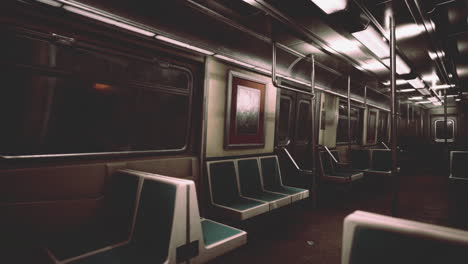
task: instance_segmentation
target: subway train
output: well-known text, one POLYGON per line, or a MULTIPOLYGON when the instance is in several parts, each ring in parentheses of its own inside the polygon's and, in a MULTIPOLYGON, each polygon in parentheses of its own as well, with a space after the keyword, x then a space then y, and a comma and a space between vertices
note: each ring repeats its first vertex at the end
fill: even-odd
POLYGON ((354 264, 381 263, 468 263, 468 112, 468 2, 460 0, 167 0, 156 1, 104 0, 4 0, 0 12, 0 74, 3 85, 0 100, 0 263, 55 264, 113 263, 297 263, 354 264))

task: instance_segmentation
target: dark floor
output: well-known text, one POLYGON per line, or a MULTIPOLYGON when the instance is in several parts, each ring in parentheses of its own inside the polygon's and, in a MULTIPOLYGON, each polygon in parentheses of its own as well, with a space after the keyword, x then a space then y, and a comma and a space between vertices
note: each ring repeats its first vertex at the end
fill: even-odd
MULTIPOLYGON (((317 209, 313 209, 311 204, 306 202, 291 206, 260 216, 239 224, 238 227, 248 232, 248 244, 211 262, 212 263, 290 263, 294 264, 313 263, 339 264, 341 260, 341 244, 343 219, 349 214, 356 210, 363 210, 392 216, 392 201, 394 196, 391 190, 391 183, 387 182, 383 184, 366 182, 354 187, 352 191, 348 192, 330 189, 321 193, 321 199, 317 209)), ((396 207, 396 213, 397 217, 446 226, 468 229, 466 217, 458 214, 461 204, 452 201, 459 198, 453 195, 455 190, 448 183, 447 176, 430 170, 422 172, 403 172, 400 176, 396 207)))

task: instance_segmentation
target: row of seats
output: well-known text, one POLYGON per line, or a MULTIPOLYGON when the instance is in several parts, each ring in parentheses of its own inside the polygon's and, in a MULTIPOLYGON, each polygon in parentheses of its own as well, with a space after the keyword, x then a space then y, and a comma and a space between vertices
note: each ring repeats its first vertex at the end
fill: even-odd
POLYGON ((326 181, 338 183, 350 183, 361 179, 366 175, 377 175, 390 176, 392 163, 391 158, 391 151, 386 149, 367 149, 351 150, 351 156, 350 163, 345 163, 341 162, 339 154, 337 150, 331 150, 325 149, 325 151, 320 151, 319 160, 319 166, 321 166, 321 178, 326 181))
POLYGON ((392 161, 391 154, 391 150, 381 149, 356 149, 351 151, 351 167, 356 170, 362 171, 366 174, 391 175, 392 161))
POLYGON ((460 230, 385 216, 377 214, 360 211, 356 211, 345 218, 343 232, 342 264, 372 264, 376 263, 385 264, 389 264, 398 263, 403 264, 426 263, 444 263, 455 264, 468 262, 468 232, 460 230))
POLYGON ((67 237, 50 243, 46 249, 53 263, 110 263, 114 264, 135 263, 177 263, 189 260, 193 263, 202 263, 225 253, 246 243, 247 236, 246 232, 211 220, 200 218, 195 185, 193 181, 178 178, 174 178, 146 172, 125 169, 117 171, 113 177, 112 186, 113 206, 126 208, 116 215, 114 221, 121 221, 128 218, 126 229, 127 239, 96 248, 88 241, 82 240, 76 237, 67 237))
POLYGON ((283 185, 281 173, 277 156, 270 156, 212 161, 207 162, 208 179, 210 192, 211 202, 214 207, 220 210, 226 215, 236 220, 244 220, 249 218, 306 198, 309 196, 309 190, 302 189, 283 185))

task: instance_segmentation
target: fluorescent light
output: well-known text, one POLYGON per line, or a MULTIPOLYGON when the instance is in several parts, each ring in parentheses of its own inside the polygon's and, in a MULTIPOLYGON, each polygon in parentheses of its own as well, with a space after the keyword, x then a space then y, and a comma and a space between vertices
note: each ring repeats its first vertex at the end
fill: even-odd
MULTIPOLYGON (((425 31, 425 30, 424 26, 415 24, 402 24, 404 25, 397 26, 395 30, 396 32, 396 36, 398 40, 411 38, 419 35, 425 31)), ((387 39, 390 39, 390 35, 389 31, 386 31, 385 36, 386 34, 387 39)))
POLYGON ((429 57, 433 60, 436 60, 439 56, 439 58, 443 58, 445 56, 445 52, 443 51, 438 51, 434 52, 428 51, 428 53, 429 57))
POLYGON ((271 74, 271 72, 272 71, 268 70, 258 67, 254 67, 255 70, 262 72, 266 74, 271 74))
POLYGON ((418 93, 419 92, 423 95, 431 95, 430 91, 429 90, 424 88, 425 89, 417 89, 418 93))
POLYGON ((429 97, 428 100, 432 102, 438 102, 439 101, 438 98, 434 97, 429 97))
POLYGON ((421 100, 424 98, 421 96, 416 96, 414 97, 410 97, 407 99, 412 100, 421 100))
POLYGON ((61 7, 62 5, 63 4, 53 0, 35 0, 38 2, 49 5, 55 7, 61 7))
POLYGON ((137 33, 150 37, 154 37, 155 33, 124 23, 118 21, 95 13, 86 11, 76 7, 72 6, 65 5, 63 8, 68 11, 77 14, 96 20, 112 25, 131 31, 137 33))
POLYGON ((155 38, 172 44, 195 51, 208 55, 213 55, 214 53, 210 51, 200 48, 196 47, 191 45, 174 39, 160 35, 157 35, 155 38))
POLYGON ((430 101, 420 101, 418 102, 414 103, 416 104, 424 104, 433 103, 430 101))
MULTIPOLYGON (((402 79, 397 79, 396 81, 396 85, 402 85, 407 83, 407 81, 402 79)), ((382 83, 386 86, 389 86, 390 84, 390 80, 386 81, 382 83)))
MULTIPOLYGON (((388 70, 386 66, 379 61, 378 61, 374 59, 371 59, 366 61, 362 64, 359 66, 367 70, 371 71, 375 71, 379 72, 383 71, 388 70)), ((383 63, 385 63, 384 60, 383 63)))
POLYGON ((341 38, 334 39, 329 42, 328 46, 335 51, 334 53, 338 52, 346 54, 355 54, 355 53, 360 51, 356 43, 345 38, 341 38))
POLYGON ((458 99, 456 99, 454 100, 458 102, 462 100, 460 98, 456 98, 458 99))
POLYGON ((418 89, 423 88, 425 87, 425 83, 420 79, 418 78, 414 78, 416 79, 408 80, 409 85, 410 84, 414 88, 418 89))
POLYGON ((214 56, 220 59, 236 64, 243 66, 247 68, 254 68, 254 66, 237 60, 232 58, 227 57, 219 54, 215 54, 214 56))
POLYGON ((448 98, 452 97, 456 97, 458 95, 447 95, 448 98))
POLYGON ((431 89, 438 90, 452 88, 456 86, 452 84, 451 85, 445 84, 444 85, 440 85, 432 86, 431 89))
POLYGON ((326 13, 329 14, 337 12, 342 10, 346 8, 347 4, 347 0, 313 0, 311 1, 315 4, 326 13))
MULTIPOLYGON (((353 36, 366 47, 378 57, 381 58, 389 57, 390 49, 388 45, 382 38, 381 34, 380 34, 371 26, 369 26, 364 30, 352 33, 353 36)), ((330 3, 334 1, 328 0, 330 3)))
POLYGON ((411 72, 411 70, 410 68, 404 61, 400 56, 396 56, 396 72, 401 75, 402 74, 407 74, 411 72))
POLYGON ((437 101, 438 102, 433 102, 433 105, 437 106, 441 106, 443 104, 441 102, 437 101))
POLYGON ((407 88, 409 89, 405 89, 397 90, 397 92, 399 92, 403 93, 416 91, 416 89, 412 88, 407 88))

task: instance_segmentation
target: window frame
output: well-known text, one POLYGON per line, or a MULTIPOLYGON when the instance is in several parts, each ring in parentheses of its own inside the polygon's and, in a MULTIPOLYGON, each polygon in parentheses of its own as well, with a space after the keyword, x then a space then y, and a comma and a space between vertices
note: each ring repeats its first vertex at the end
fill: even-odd
MULTIPOLYGON (((182 95, 187 96, 189 101, 188 105, 187 122, 184 139, 185 143, 181 148, 154 150, 109 151, 101 152, 66 153, 48 154, 6 155, 0 154, 0 159, 30 159, 53 158, 80 157, 107 157, 158 154, 181 154, 189 150, 195 143, 191 142, 194 125, 192 120, 194 115, 193 108, 195 104, 194 89, 195 79, 193 73, 194 65, 182 62, 183 58, 172 59, 172 54, 168 54, 167 59, 164 55, 157 57, 151 57, 145 52, 146 57, 140 54, 130 54, 118 49, 113 49, 106 46, 88 42, 87 39, 73 42, 73 49, 81 50, 87 52, 96 52, 113 56, 117 56, 149 63, 161 62, 165 67, 177 69, 187 74, 188 82, 187 89, 172 87, 169 89, 163 85, 146 85, 134 80, 129 80, 127 84, 130 89, 149 89, 160 92, 173 95, 182 95)), ((37 73, 53 77, 70 77, 74 72, 63 68, 30 64, 25 64, 5 62, 1 67, 12 68, 18 71, 33 73, 37 73)), ((13 29, 6 28, 2 30, 17 37, 30 38, 48 42, 52 45, 62 45, 55 40, 52 34, 41 31, 37 29, 32 30, 18 27, 13 29)), ((121 49, 127 40, 116 39, 117 46, 121 49)), ((145 51, 150 49, 143 46, 145 51)), ((79 76, 71 78, 81 78, 79 76)))
MULTIPOLYGON (((438 138, 437 135, 437 123, 440 122, 443 124, 444 123, 444 119, 436 119, 438 120, 434 120, 434 141, 437 142, 445 142, 445 138, 438 138)), ((454 142, 455 140, 455 126, 456 124, 454 119, 452 118, 447 118, 447 123, 451 121, 453 123, 452 130, 452 138, 447 138, 447 142, 454 142)))
MULTIPOLYGON (((351 103, 351 109, 355 108, 354 109, 358 110, 358 116, 356 121, 358 122, 358 130, 360 129, 362 134, 363 126, 364 110, 365 108, 361 106, 351 103)), ((343 103, 347 104, 347 102, 342 100, 339 100, 338 105, 338 118, 336 136, 336 145, 345 145, 350 143, 347 141, 338 141, 339 123, 340 119, 339 108, 340 104, 343 103)), ((355 141, 351 140, 351 144, 357 145, 361 145, 363 144, 362 140, 363 140, 361 135, 361 139, 357 134, 356 137, 355 141)), ((346 114, 346 122, 348 122, 347 120, 348 116, 346 114)), ((348 111, 347 107, 346 106, 346 111, 348 111)), ((350 120, 353 120, 352 116, 350 120)))

